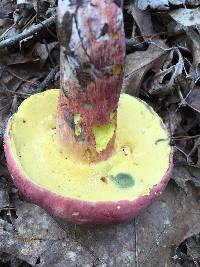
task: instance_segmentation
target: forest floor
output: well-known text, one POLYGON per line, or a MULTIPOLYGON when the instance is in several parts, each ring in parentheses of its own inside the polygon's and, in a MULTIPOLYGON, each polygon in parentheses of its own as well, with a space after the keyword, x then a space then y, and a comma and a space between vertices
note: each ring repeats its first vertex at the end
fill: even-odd
POLYGON ((15 112, 22 101, 31 95, 49 88, 59 88, 59 45, 56 33, 56 0, 35 0, 0 0, 0 7, 0 266, 25 267, 29 266, 50 267, 157 267, 196 267, 200 266, 200 85, 200 2, 196 0, 152 0, 124 1, 124 20, 127 48, 126 67, 124 79, 123 90, 130 94, 141 98, 148 102, 161 116, 170 131, 171 143, 175 150, 174 163, 175 167, 172 178, 165 192, 144 212, 130 222, 107 228, 85 228, 56 221, 42 209, 24 200, 11 181, 6 165, 3 147, 3 135, 6 123, 9 117, 15 112))

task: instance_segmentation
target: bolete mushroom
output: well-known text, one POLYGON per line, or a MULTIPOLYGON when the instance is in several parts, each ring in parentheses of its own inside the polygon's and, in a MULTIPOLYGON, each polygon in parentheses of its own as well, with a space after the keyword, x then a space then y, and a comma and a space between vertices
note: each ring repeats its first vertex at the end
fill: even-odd
POLYGON ((58 31, 61 48, 61 90, 54 89, 33 95, 23 102, 16 113, 9 120, 5 133, 5 151, 8 167, 14 182, 19 189, 26 197, 52 214, 65 220, 81 224, 106 224, 117 223, 131 218, 149 205, 164 189, 170 178, 172 167, 172 150, 169 144, 169 137, 166 129, 161 119, 148 104, 139 99, 126 94, 120 94, 122 82, 125 57, 125 43, 121 0, 84 0, 80 1, 60 0, 58 7, 58 31))

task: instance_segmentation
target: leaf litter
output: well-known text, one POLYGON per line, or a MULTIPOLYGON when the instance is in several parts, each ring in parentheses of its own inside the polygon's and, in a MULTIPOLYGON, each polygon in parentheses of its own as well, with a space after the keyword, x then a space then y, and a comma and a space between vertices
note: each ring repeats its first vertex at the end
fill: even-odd
POLYGON ((148 102, 162 117, 170 132, 172 145, 175 151, 173 179, 164 194, 147 210, 130 222, 109 228, 82 229, 81 227, 55 221, 52 217, 38 207, 24 200, 12 183, 6 165, 3 150, 3 134, 6 122, 10 115, 15 112, 22 101, 32 94, 50 88, 59 88, 59 47, 56 35, 55 16, 57 1, 3 0, 0 4, 0 48, 0 79, 0 257, 0 266, 60 266, 84 266, 88 267, 97 266, 132 266, 173 266, 200 266, 200 260, 200 214, 199 210, 200 190, 200 57, 200 2, 193 0, 136 0, 124 0, 124 15, 127 49, 126 67, 123 86, 123 91, 141 98, 148 102), (26 38, 17 38, 22 32, 26 38), (34 33, 30 30, 36 26, 34 33))

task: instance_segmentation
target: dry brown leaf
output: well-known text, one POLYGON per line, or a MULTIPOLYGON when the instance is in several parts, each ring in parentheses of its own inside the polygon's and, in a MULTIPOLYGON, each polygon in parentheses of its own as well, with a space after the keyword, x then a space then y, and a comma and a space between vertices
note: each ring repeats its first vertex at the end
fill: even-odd
POLYGON ((160 1, 156 0, 138 0, 138 7, 142 10, 144 10, 148 8, 149 7, 153 9, 164 10, 168 10, 171 3, 172 6, 173 5, 178 5, 185 4, 185 0, 158 0, 160 1))
POLYGON ((148 39, 151 35, 155 34, 154 33, 153 27, 151 19, 151 15, 150 11, 143 11, 138 8, 136 4, 136 3, 133 4, 128 6, 128 11, 132 14, 133 18, 140 30, 140 33, 144 39, 148 39))
POLYGON ((153 77, 149 86, 148 91, 151 94, 169 94, 169 93, 173 88, 175 81, 180 74, 181 76, 183 69, 184 65, 183 58, 179 50, 177 48, 176 50, 172 50, 169 56, 169 58, 163 66, 162 69, 157 72, 153 77), (174 66, 173 62, 174 54, 178 54, 178 61, 174 66))
POLYGON ((58 46, 58 42, 53 42, 48 44, 44 44, 39 42, 35 44, 34 48, 34 52, 35 56, 40 58, 40 63, 41 67, 43 67, 52 51, 56 46, 57 44, 58 46))
POLYGON ((0 238, 0 251, 5 252, 15 257, 25 261, 34 266, 43 267, 49 266, 54 267, 66 267, 66 262, 68 267, 74 267, 75 262, 79 266, 122 267, 120 266, 133 267, 150 267, 161 266, 176 267, 180 266, 177 261, 176 253, 176 249, 182 241, 194 234, 200 232, 200 218, 199 205, 196 200, 200 195, 195 189, 189 186, 187 194, 170 183, 164 194, 144 212, 131 222, 120 225, 104 228, 84 228, 60 222, 59 225, 47 214, 43 210, 36 206, 17 199, 14 202, 17 216, 12 217, 12 224, 8 223, 9 217, 5 216, 0 222, 1 233, 0 238))
POLYGON ((191 108, 200 113, 200 87, 194 87, 191 91, 186 100, 187 103, 191 108))
POLYGON ((178 164, 175 169, 174 172, 173 178, 176 183, 185 191, 187 192, 188 190, 188 182, 192 182, 196 187, 200 187, 200 170, 197 166, 187 165, 187 163, 186 162, 185 166, 181 164, 178 164))
POLYGON ((179 9, 174 10, 169 13, 169 14, 174 20, 182 25, 187 27, 192 26, 199 25, 200 23, 200 8, 192 9, 183 8, 179 8, 179 9))
POLYGON ((199 67, 200 63, 200 36, 196 31, 191 28, 186 28, 185 30, 187 35, 189 39, 189 44, 191 48, 193 57, 193 61, 192 64, 196 70, 199 67))
POLYGON ((158 68, 162 66, 163 60, 165 59, 167 52, 162 49, 158 47, 151 45, 150 45, 148 49, 141 54, 141 52, 137 51, 131 54, 127 55, 126 60, 125 77, 123 85, 123 91, 125 91, 133 95, 138 96, 141 85, 143 81, 143 79, 148 70, 149 70, 154 67, 158 68))
POLYGON ((183 267, 196 267, 199 265, 200 261, 200 234, 196 234, 188 238, 181 243, 177 249, 177 256, 179 259, 179 260, 183 267))
POLYGON ((174 134, 178 127, 180 127, 180 125, 182 121, 182 117, 180 111, 178 110, 177 109, 176 105, 170 105, 169 109, 166 112, 164 117, 164 121, 171 135, 175 135, 174 134))

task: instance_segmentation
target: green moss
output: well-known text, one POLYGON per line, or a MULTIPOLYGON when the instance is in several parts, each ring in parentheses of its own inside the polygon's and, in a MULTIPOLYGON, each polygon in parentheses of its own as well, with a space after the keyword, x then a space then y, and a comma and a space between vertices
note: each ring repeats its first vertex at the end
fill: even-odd
POLYGON ((135 182, 132 176, 128 174, 124 173, 120 173, 115 176, 111 176, 112 182, 116 184, 116 186, 118 186, 120 188, 124 189, 129 188, 133 186, 134 186, 135 182))

